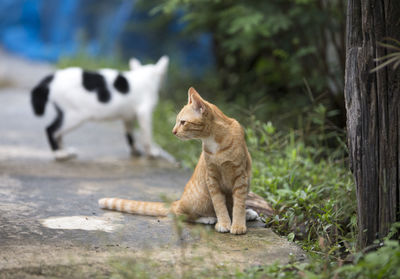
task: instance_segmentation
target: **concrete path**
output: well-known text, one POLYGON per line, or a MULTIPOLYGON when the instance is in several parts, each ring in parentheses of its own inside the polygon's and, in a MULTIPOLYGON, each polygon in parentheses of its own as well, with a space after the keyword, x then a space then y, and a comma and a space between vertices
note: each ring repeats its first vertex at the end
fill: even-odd
POLYGON ((44 118, 34 118, 29 101, 29 94, 20 90, 0 90, 0 198, 0 278, 45 278, 49 277, 82 278, 98 274, 109 275, 114 271, 110 264, 114 259, 127 258, 146 262, 153 261, 177 268, 183 260, 197 259, 205 266, 231 265, 238 269, 275 262, 287 262, 291 255, 301 257, 302 253, 298 248, 264 227, 262 223, 253 222, 246 236, 214 233, 212 227, 185 224, 181 233, 177 234, 180 223, 169 218, 157 218, 124 214, 98 209, 97 200, 102 197, 116 197, 154 201, 160 201, 163 195, 173 200, 179 197, 191 173, 176 168, 165 162, 131 158, 122 131, 122 124, 118 122, 102 123, 88 123, 65 137, 65 145, 77 147, 79 157, 72 161, 62 163, 53 161, 45 139, 44 128, 52 118, 53 110, 48 110, 44 118), (79 267, 80 272, 69 272, 79 267))
POLYGON ((38 81, 48 74, 54 71, 55 66, 48 63, 29 60, 6 51, 0 46, 0 86, 4 87, 5 85, 22 88, 31 88, 38 83, 38 81))

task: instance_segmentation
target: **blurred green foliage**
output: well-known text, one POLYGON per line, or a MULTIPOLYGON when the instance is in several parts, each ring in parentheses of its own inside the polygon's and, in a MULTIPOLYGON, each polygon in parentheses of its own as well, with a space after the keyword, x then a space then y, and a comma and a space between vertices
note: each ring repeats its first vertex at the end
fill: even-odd
MULTIPOLYGON (((198 1, 182 0, 152 1, 152 5, 157 5, 151 12, 161 17, 173 14, 182 14, 181 20, 186 23, 185 34, 190 35, 200 32, 206 32, 212 35, 216 66, 215 73, 217 78, 215 92, 222 92, 224 100, 239 102, 248 107, 255 103, 264 103, 265 99, 280 100, 290 94, 292 108, 301 107, 307 100, 306 88, 311 88, 317 99, 325 99, 327 107, 339 109, 341 117, 337 123, 343 124, 344 115, 343 94, 345 13, 345 0, 271 0, 267 1, 207 0, 198 1)), ((265 111, 258 110, 258 118, 264 118, 265 111)))
POLYGON ((72 57, 62 57, 59 61, 57 66, 58 68, 77 67, 81 67, 87 70, 95 70, 101 68, 112 68, 120 70, 128 70, 129 66, 129 61, 122 61, 122 59, 117 56, 112 57, 100 58, 96 58, 89 56, 81 50, 78 54, 72 57))

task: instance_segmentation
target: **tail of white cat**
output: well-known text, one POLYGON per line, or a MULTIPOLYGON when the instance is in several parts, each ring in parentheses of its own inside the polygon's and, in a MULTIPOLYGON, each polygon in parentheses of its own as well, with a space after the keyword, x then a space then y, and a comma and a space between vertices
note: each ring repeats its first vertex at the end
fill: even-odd
POLYGON ((158 202, 149 202, 130 200, 115 198, 103 198, 98 201, 100 207, 106 209, 115 210, 117 211, 129 213, 141 215, 156 216, 167 216, 170 211, 166 203, 158 202))
POLYGON ((49 91, 49 86, 51 82, 53 79, 53 75, 48 75, 50 76, 45 77, 39 84, 32 89, 31 94, 31 102, 35 115, 39 116, 43 115, 45 111, 45 107, 48 99, 49 91))

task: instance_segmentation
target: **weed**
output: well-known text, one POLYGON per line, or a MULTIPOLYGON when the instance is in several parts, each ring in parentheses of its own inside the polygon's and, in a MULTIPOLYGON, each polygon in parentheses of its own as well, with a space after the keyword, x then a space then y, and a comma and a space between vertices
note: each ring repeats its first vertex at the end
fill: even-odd
POLYGON ((286 133, 280 132, 270 123, 264 123, 254 120, 252 126, 246 129, 249 148, 253 158, 253 169, 252 190, 266 198, 276 210, 277 214, 267 219, 267 223, 281 234, 288 235, 289 240, 301 240, 304 248, 308 250, 320 250, 317 239, 322 236, 334 250, 338 248, 345 249, 352 248, 356 229, 356 210, 354 184, 351 174, 344 163, 344 159, 339 159, 333 151, 334 156, 321 156, 321 147, 305 144, 304 140, 293 130, 286 133))

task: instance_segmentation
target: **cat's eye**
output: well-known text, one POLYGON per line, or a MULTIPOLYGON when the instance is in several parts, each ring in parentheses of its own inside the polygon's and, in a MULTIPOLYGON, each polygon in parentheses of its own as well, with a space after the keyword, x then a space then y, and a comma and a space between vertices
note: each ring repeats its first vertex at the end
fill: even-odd
POLYGON ((181 120, 180 123, 182 125, 184 125, 186 122, 187 121, 181 120))

